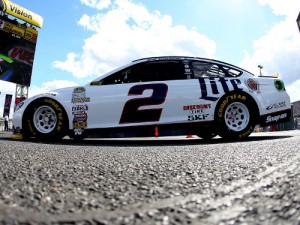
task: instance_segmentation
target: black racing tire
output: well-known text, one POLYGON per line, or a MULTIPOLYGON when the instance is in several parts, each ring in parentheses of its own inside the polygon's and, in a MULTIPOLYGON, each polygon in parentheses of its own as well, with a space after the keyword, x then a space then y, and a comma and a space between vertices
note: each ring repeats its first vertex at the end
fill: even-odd
POLYGON ((215 113, 215 121, 217 122, 218 130, 218 135, 225 139, 230 139, 241 140, 247 138, 253 131, 255 127, 257 116, 257 107, 252 98, 248 94, 244 93, 231 93, 226 96, 220 99, 219 103, 217 105, 215 113))
POLYGON ((67 133, 68 127, 68 119, 64 110, 62 106, 56 101, 50 98, 43 98, 37 100, 30 104, 24 115, 23 120, 23 128, 22 132, 24 140, 30 137, 34 137, 40 140, 45 141, 54 141, 62 139, 67 133))

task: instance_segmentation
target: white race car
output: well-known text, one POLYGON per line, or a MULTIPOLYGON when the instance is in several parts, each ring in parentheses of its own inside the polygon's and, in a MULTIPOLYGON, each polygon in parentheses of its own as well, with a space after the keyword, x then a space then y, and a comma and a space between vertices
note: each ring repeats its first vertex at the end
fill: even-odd
POLYGON ((197 135, 203 138, 212 138, 217 135, 229 139, 242 139, 249 136, 257 124, 264 126, 289 121, 291 116, 291 103, 283 82, 279 78, 267 77, 258 77, 245 70, 230 64, 215 60, 192 57, 171 57, 155 57, 140 59, 104 75, 84 86, 60 89, 35 96, 23 101, 18 105, 13 117, 14 133, 26 138, 34 137, 43 140, 58 140, 67 135, 78 140, 88 137, 102 138, 123 137, 151 137, 181 135, 197 135))

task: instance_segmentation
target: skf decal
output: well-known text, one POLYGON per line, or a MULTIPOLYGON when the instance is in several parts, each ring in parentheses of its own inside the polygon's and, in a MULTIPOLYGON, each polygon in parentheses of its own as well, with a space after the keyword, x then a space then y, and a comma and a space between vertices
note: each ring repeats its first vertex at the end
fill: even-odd
POLYGON ((210 114, 197 114, 193 115, 189 115, 188 117, 188 121, 201 121, 206 119, 209 115, 210 114))
POLYGON ((220 90, 219 89, 217 83, 218 81, 221 85, 223 90, 221 90, 221 92, 227 93, 234 90, 241 90, 243 89, 238 86, 241 85, 241 81, 238 79, 234 79, 216 78, 198 78, 200 86, 201 94, 200 100, 201 99, 212 101, 216 101, 220 98, 215 96, 220 94, 220 90), (211 92, 211 93, 208 92, 212 91, 211 92))
POLYGON ((281 108, 286 106, 286 102, 284 101, 285 102, 281 102, 273 104, 272 104, 266 107, 267 110, 276 109, 281 108))
POLYGON ((285 113, 280 115, 274 116, 268 116, 266 120, 266 123, 268 123, 276 121, 277 122, 279 120, 287 118, 287 113, 285 113))

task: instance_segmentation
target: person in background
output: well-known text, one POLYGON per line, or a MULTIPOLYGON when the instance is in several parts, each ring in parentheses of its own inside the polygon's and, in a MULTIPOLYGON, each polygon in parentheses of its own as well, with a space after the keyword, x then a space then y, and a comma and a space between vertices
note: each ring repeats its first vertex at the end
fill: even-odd
POLYGON ((4 118, 4 123, 5 127, 4 125, 4 131, 8 131, 8 122, 9 118, 7 114, 6 114, 4 118))

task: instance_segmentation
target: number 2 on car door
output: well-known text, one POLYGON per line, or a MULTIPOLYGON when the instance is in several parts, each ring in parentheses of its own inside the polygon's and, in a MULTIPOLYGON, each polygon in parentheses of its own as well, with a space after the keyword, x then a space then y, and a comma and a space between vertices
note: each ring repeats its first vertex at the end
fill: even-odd
POLYGON ((147 109, 138 109, 142 106, 160 105, 165 102, 166 97, 168 90, 168 86, 162 82, 157 84, 152 84, 138 85, 131 87, 128 93, 128 96, 137 96, 142 95, 145 90, 152 90, 152 95, 149 97, 137 98, 128 100, 125 104, 123 110, 120 120, 119 124, 130 123, 153 122, 159 121, 163 108, 147 109))

